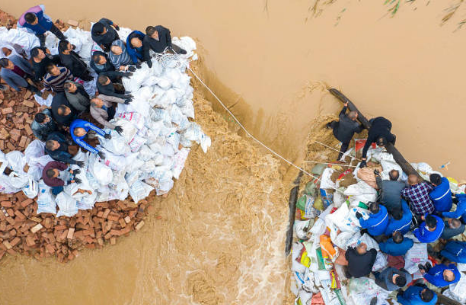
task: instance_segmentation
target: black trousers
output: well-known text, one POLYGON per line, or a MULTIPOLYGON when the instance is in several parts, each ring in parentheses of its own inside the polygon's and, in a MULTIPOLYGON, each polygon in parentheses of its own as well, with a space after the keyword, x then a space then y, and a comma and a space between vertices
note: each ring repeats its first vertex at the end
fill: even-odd
MULTIPOLYGON (((52 25, 51 29, 50 27, 50 32, 54 34, 60 41, 65 40, 66 40, 66 38, 62 32, 54 25, 52 25)), ((40 45, 41 47, 45 47, 45 33, 41 34, 36 34, 40 41, 40 45)))
MULTIPOLYGON (((343 155, 348 149, 350 143, 348 142, 346 143, 342 143, 341 147, 337 160, 340 160, 343 155)), ((330 124, 330 126, 333 130, 333 132, 336 138, 337 131, 339 126, 339 122, 337 121, 332 121, 330 124)))

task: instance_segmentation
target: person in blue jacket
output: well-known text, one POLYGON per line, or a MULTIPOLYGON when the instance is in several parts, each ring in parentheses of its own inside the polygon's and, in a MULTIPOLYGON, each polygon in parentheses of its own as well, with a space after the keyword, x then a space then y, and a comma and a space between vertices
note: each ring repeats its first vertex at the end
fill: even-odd
POLYGON ((45 47, 45 33, 48 31, 52 32, 59 40, 67 40, 63 34, 53 23, 50 17, 44 13, 45 9, 45 5, 39 5, 30 8, 24 13, 20 17, 18 20, 17 25, 20 28, 25 28, 29 32, 35 34, 39 39, 41 47, 45 47))
POLYGON ((111 139, 111 135, 106 133, 101 129, 89 122, 81 119, 75 119, 71 124, 70 128, 70 132, 75 143, 94 154, 98 154, 103 160, 105 157, 105 155, 97 149, 88 144, 84 139, 89 131, 91 130, 95 131, 98 135, 105 137, 107 139, 111 139))
POLYGON ((421 273, 428 282, 440 288, 456 283, 461 279, 461 275, 456 265, 452 264, 447 266, 443 264, 439 264, 433 267, 432 268, 429 262, 424 265, 419 264, 419 268, 421 273))
POLYGON ((406 201, 402 200, 401 204, 402 210, 395 209, 392 214, 389 218, 389 222, 385 231, 385 235, 390 236, 396 231, 400 231, 403 235, 409 232, 412 221, 413 216, 411 211, 406 201))
POLYGON ((404 238, 400 231, 396 231, 393 235, 393 237, 389 239, 385 242, 379 244, 380 250, 384 253, 388 254, 392 256, 401 256, 406 254, 409 249, 411 249, 414 243, 412 239, 406 238, 404 238))
POLYGON ((466 263, 466 242, 456 241, 449 241, 445 246, 443 250, 440 253, 440 255, 452 262, 461 263, 466 263))
POLYGON ((143 41, 145 36, 146 35, 141 32, 136 30, 132 32, 131 32, 127 38, 126 43, 126 45, 127 51, 130 56, 133 63, 136 64, 139 62, 143 62, 144 60, 143 45, 143 41))
POLYGON ((448 179, 444 177, 442 177, 438 174, 430 174, 430 181, 434 187, 434 188, 429 194, 430 197, 435 206, 435 210, 439 212, 449 212, 452 207, 452 194, 450 189, 450 185, 448 179))
POLYGON ((443 232, 445 225, 442 219, 435 215, 427 215, 424 222, 417 228, 413 232, 416 238, 422 243, 430 243, 435 241, 439 239, 443 232))
POLYGON ((455 211, 453 212, 443 212, 442 215, 443 217, 452 218, 461 218, 460 220, 464 223, 466 223, 466 194, 456 194, 456 197, 458 200, 457 206, 455 211))
POLYGON ((369 208, 370 214, 368 219, 364 220, 359 212, 356 213, 356 216, 359 220, 360 225, 363 229, 367 229, 368 233, 372 236, 378 236, 384 234, 388 224, 388 213, 386 207, 377 203, 378 202, 373 202, 369 208))
POLYGON ((402 305, 436 305, 438 297, 432 290, 428 289, 426 285, 421 284, 417 284, 409 287, 404 291, 398 292, 397 297, 397 301, 402 305))

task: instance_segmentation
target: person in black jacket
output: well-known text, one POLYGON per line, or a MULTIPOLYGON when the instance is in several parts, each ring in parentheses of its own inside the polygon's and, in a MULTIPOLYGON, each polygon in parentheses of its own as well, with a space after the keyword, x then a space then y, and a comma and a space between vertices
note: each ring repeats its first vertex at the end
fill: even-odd
POLYGON ((150 57, 150 49, 157 53, 163 53, 167 48, 173 52, 177 54, 186 54, 186 51, 177 46, 172 44, 170 30, 160 25, 156 26, 148 26, 146 29, 146 35, 143 40, 143 45, 144 61, 146 61, 151 68, 152 64, 150 57))
POLYGON ((335 138, 342 142, 341 148, 337 160, 340 160, 345 152, 346 152, 353 137, 354 133, 359 133, 365 128, 357 122, 358 115, 358 111, 350 111, 347 115, 346 112, 349 103, 345 103, 344 106, 339 115, 339 121, 333 121, 327 124, 328 129, 332 127, 335 138))
POLYGON ((367 276, 371 273, 374 264, 376 259, 377 254, 377 250, 373 249, 367 252, 367 246, 365 243, 361 243, 355 248, 349 247, 345 253, 345 257, 348 262, 347 276, 348 278, 352 277, 357 278, 367 276))
POLYGON ((57 124, 61 126, 70 126, 73 120, 77 119, 79 112, 73 108, 67 99, 65 93, 62 92, 55 95, 53 99, 51 104, 52 112, 53 117, 57 124))
POLYGON ((392 123, 384 117, 378 117, 368 121, 371 123, 371 127, 369 130, 368 137, 365 144, 362 154, 362 161, 360 164, 361 168, 366 166, 366 160, 367 152, 372 143, 376 143, 380 147, 384 147, 387 143, 391 143, 394 145, 396 140, 396 136, 391 133, 392 123))
POLYGON ((95 51, 92 57, 90 64, 91 68, 98 74, 99 74, 103 72, 115 71, 115 68, 108 58, 107 54, 104 53, 99 51, 95 51))
POLYGON ((119 30, 119 26, 110 20, 102 17, 99 21, 92 26, 91 31, 92 40, 98 44, 105 52, 109 52, 112 42, 116 40, 120 39, 118 34, 116 30, 119 30))
POLYGON ((70 152, 69 147, 74 143, 66 138, 65 135, 60 132, 52 132, 47 138, 45 147, 45 151, 50 157, 56 161, 58 161, 69 164, 76 164, 81 167, 85 164, 81 161, 72 160, 73 156, 70 152))
POLYGON ((60 64, 60 59, 58 55, 53 56, 47 48, 39 47, 34 47, 30 52, 32 60, 32 66, 34 73, 34 81, 41 81, 45 74, 47 73, 46 68, 49 63, 60 64))
POLYGON ((66 40, 60 41, 58 46, 59 52, 59 56, 62 64, 69 69, 74 76, 79 78, 85 81, 90 81, 94 79, 90 74, 90 72, 87 67, 87 65, 77 53, 73 51, 75 47, 70 43, 66 40))
POLYGON ((121 84, 117 83, 118 77, 128 77, 132 75, 132 72, 118 72, 114 71, 110 72, 101 73, 98 78, 97 85, 97 89, 99 93, 104 95, 113 96, 124 99, 126 103, 127 102, 131 102, 132 95, 126 93, 124 88, 121 84))

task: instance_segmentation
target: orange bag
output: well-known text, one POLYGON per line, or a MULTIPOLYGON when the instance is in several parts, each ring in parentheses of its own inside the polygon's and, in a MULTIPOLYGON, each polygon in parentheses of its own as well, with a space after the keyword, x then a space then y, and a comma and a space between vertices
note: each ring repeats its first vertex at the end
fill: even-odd
POLYGON ((335 250, 331 240, 329 236, 323 235, 321 235, 320 238, 320 243, 323 257, 327 259, 333 260, 336 254, 336 250, 335 250))

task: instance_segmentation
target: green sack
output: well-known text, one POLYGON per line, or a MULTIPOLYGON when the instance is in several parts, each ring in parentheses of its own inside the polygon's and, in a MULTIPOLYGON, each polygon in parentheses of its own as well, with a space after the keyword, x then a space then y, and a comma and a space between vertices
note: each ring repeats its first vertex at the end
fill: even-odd
POLYGON ((317 164, 312 168, 311 173, 318 176, 322 175, 323 171, 327 168, 327 165, 325 164, 317 164))
POLYGON ((316 254, 317 258, 318 268, 320 270, 326 270, 325 265, 325 264, 322 253, 321 247, 320 247, 316 249, 316 254))
POLYGON ((305 194, 299 198, 297 202, 296 207, 300 210, 305 212, 306 204, 308 200, 309 196, 305 194))
POLYGON ((365 203, 361 202, 359 202, 358 207, 368 210, 369 208, 365 203))
POLYGON ((316 197, 317 195, 317 186, 314 182, 313 180, 307 183, 304 190, 304 193, 313 197, 316 197))

